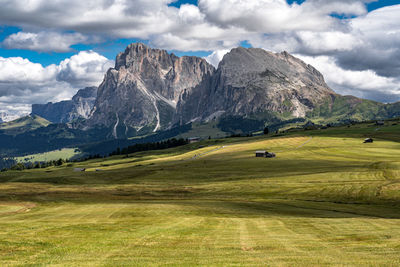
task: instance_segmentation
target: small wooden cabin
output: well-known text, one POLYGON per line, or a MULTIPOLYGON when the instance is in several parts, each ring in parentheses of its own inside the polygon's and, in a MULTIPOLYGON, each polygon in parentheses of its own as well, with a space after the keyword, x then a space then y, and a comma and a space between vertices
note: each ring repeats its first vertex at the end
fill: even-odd
POLYGON ((256 151, 256 157, 271 158, 275 157, 276 155, 273 153, 272 153, 265 151, 256 151))
POLYGON ((373 143, 373 139, 371 138, 366 138, 364 141, 364 143, 373 143))
POLYGON ((266 154, 269 152, 265 151, 256 151, 255 154, 256 152, 256 157, 266 157, 266 154))
POLYGON ((200 141, 200 137, 190 137, 192 138, 188 138, 189 143, 195 143, 200 141))

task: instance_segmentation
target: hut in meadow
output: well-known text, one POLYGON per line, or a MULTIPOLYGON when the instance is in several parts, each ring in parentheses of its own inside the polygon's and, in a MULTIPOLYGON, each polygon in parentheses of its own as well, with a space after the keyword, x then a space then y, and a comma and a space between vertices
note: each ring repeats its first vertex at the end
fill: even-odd
POLYGON ((275 157, 277 156, 273 153, 268 152, 263 150, 260 150, 255 152, 256 157, 271 158, 275 157))
POLYGON ((373 139, 371 138, 366 138, 364 141, 364 143, 373 143, 373 139))

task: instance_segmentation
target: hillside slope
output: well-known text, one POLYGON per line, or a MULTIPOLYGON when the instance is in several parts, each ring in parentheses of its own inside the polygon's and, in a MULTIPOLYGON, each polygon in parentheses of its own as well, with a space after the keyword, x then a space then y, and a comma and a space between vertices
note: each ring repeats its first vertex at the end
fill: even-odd
POLYGON ((0 250, 14 253, 0 253, 0 261, 5 265, 22 265, 28 262, 34 265, 83 265, 93 266, 102 265, 140 266, 159 265, 182 266, 356 266, 396 266, 400 260, 400 160, 400 121, 391 121, 378 128, 371 123, 313 131, 304 131, 284 136, 222 139, 206 141, 168 150, 142 152, 124 156, 120 156, 36 170, 0 173, 0 250), (261 149, 275 152, 278 156, 272 159, 256 158, 254 152, 261 149), (363 144, 363 138, 373 135, 375 143, 363 144), (86 168, 87 172, 76 172, 73 168, 86 168))
POLYGON ((51 122, 39 116, 35 115, 30 115, 8 122, 7 122, 0 124, 0 132, 3 133, 7 134, 12 135, 20 134, 25 132, 48 126, 51 122))

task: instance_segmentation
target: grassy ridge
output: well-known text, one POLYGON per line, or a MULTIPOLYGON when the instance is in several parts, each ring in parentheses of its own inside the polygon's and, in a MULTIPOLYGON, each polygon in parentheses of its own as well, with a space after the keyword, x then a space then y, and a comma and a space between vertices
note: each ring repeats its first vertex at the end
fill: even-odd
POLYGON ((202 265, 301 266, 342 265, 397 266, 400 262, 400 126, 391 124, 378 128, 369 124, 315 131, 305 131, 279 137, 262 137, 212 140, 167 150, 137 153, 127 157, 115 157, 40 170, 0 173, 0 260, 3 265, 40 264, 95 266, 119 266, 126 265, 147 266, 158 265, 185 266, 202 265), (277 159, 254 158, 254 150, 266 149, 277 154, 277 159), (377 138, 373 144, 362 144, 365 136, 377 138), (75 167, 86 167, 88 172, 72 172, 75 167))
POLYGON ((7 122, 0 124, 0 130, 6 133, 7 134, 19 134, 28 131, 34 130, 39 128, 48 126, 51 123, 45 119, 40 117, 36 115, 31 115, 33 116, 27 116, 17 119, 13 121, 7 122))

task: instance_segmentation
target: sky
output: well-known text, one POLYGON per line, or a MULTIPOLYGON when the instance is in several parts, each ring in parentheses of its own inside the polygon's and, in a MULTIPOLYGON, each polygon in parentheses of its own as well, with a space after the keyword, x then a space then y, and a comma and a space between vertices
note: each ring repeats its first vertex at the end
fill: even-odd
POLYGON ((192 55, 203 57, 216 67, 224 55, 231 49, 238 46, 262 48, 274 52, 287 51, 320 70, 329 86, 340 94, 348 94, 385 103, 400 101, 400 0, 234 0, 93 0, 89 1, 75 0, 0 0, 0 111, 17 116, 31 112, 31 104, 53 102, 69 99, 81 88, 99 85, 108 69, 114 66, 114 57, 132 42, 142 42, 154 48, 165 49, 179 56, 192 55))

